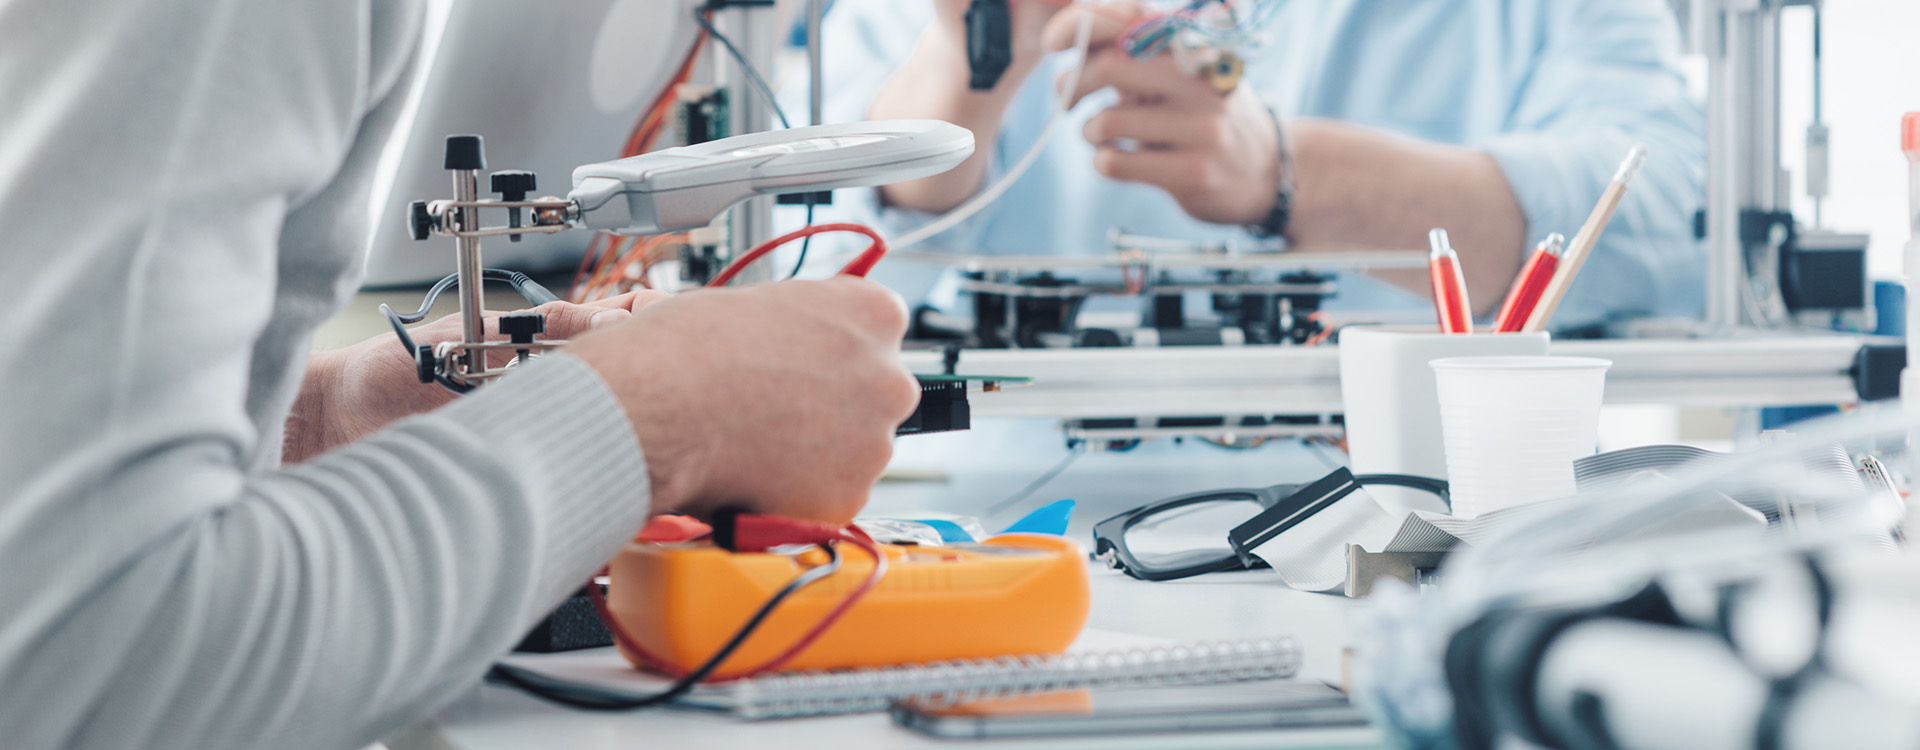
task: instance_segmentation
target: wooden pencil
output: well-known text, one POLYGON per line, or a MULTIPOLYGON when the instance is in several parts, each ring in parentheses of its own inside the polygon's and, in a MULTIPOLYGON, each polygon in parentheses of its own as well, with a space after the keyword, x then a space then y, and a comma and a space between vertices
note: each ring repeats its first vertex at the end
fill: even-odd
POLYGON ((1648 150, 1645 144, 1636 144, 1630 150, 1585 223, 1569 245, 1560 260, 1559 266, 1522 330, 1526 332, 1536 332, 1544 329, 1620 203, 1628 186, 1646 160, 1648 150))

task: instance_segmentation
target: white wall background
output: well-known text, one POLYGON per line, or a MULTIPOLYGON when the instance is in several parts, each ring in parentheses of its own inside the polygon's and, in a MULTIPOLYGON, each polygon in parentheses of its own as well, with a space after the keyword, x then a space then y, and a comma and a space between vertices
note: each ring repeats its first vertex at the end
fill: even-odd
MULTIPOLYGON (((1876 279, 1901 279, 1903 246, 1909 237, 1907 167, 1899 142, 1899 124, 1903 112, 1920 111, 1920 0, 1826 0, 1823 15, 1823 118, 1831 130, 1830 193, 1823 212, 1827 229, 1871 234, 1870 273, 1876 279)), ((1811 115, 1811 9, 1802 7, 1786 9, 1783 24, 1783 165, 1793 173, 1796 216, 1810 223, 1813 203, 1805 195, 1805 129, 1811 115)))

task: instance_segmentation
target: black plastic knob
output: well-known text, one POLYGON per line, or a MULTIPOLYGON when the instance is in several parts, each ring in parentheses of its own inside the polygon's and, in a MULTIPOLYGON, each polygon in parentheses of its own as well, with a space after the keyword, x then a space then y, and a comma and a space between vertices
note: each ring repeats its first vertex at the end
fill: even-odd
POLYGON ((420 382, 424 384, 435 382, 438 372, 438 366, 433 347, 428 345, 418 345, 415 350, 416 370, 420 382))
MULTIPOLYGON (((527 195, 536 189, 535 173, 521 170, 505 170, 491 174, 491 190, 499 194, 504 201, 524 201, 527 195)), ((508 210, 510 227, 517 228, 522 227, 522 208, 512 208, 508 210)), ((519 242, 522 237, 518 234, 511 234, 508 239, 513 242, 519 242)))
POLYGON ((427 239, 436 223, 434 217, 429 213, 427 201, 414 201, 409 204, 407 219, 409 233, 413 240, 419 241, 427 239))
POLYGON ((486 170, 483 140, 480 135, 451 135, 447 137, 444 164, 444 168, 450 170, 486 170))
POLYGON ((500 194, 503 200, 512 201, 524 200, 526 196, 536 190, 536 180, 534 172, 519 170, 493 172, 490 179, 492 192, 500 194))
POLYGON ((545 332, 544 317, 541 313, 524 312, 507 314, 499 318, 499 330, 501 334, 507 336, 512 343, 519 344, 533 343, 536 335, 545 332))

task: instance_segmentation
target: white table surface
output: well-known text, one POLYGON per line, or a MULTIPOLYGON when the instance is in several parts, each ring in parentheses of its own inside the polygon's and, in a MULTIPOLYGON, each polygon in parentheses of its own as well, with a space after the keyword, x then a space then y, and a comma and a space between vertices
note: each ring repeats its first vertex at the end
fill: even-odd
MULTIPOLYGON (((513 748, 779 748, 783 750, 991 746, 995 748, 1083 748, 1105 750, 1141 748, 1378 747, 1380 733, 1370 728, 1102 736, 1066 739, 973 741, 937 740, 894 726, 888 716, 875 714, 750 722, 700 712, 658 709, 624 713, 589 713, 553 706, 499 686, 479 686, 392 744, 395 750, 489 750, 513 748)), ((1212 575, 1180 582, 1148 583, 1094 567, 1089 628, 1177 640, 1248 638, 1284 634, 1295 637, 1304 655, 1299 678, 1339 683, 1350 618, 1358 603, 1338 597, 1287 590, 1269 571, 1212 575)), ((1043 503, 1071 496, 1080 503, 1069 536, 1086 545, 1095 521, 1159 498, 1199 490, 1311 480, 1329 470, 1321 458, 1296 446, 1273 446, 1251 451, 1229 451, 1190 442, 1184 445, 1149 444, 1133 452, 1085 454, 1044 490, 983 522, 994 530, 1043 503)), ((1044 422, 977 423, 975 431, 902 439, 893 467, 945 473, 941 481, 882 482, 869 504, 872 511, 937 510, 980 515, 1055 464, 1065 453, 1057 428, 1044 422)))

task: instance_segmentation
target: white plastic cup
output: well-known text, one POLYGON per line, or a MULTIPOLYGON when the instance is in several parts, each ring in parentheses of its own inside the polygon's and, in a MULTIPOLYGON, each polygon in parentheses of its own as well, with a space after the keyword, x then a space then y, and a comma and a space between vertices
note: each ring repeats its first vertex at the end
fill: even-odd
MULTIPOLYGON (((1546 333, 1442 334, 1433 326, 1351 326, 1341 329, 1338 347, 1345 430, 1352 470, 1357 474, 1392 473, 1448 479, 1435 375, 1429 363, 1438 358, 1484 355, 1546 355, 1550 341, 1546 333)), ((1447 511, 1437 499, 1421 491, 1397 487, 1375 486, 1367 489, 1395 518, 1409 510, 1447 511)))
POLYGON ((1573 495, 1576 490, 1573 461, 1595 453, 1605 374, 1611 363, 1607 360, 1582 357, 1523 356, 1476 356, 1433 360, 1454 516, 1467 518, 1528 503, 1573 495))

